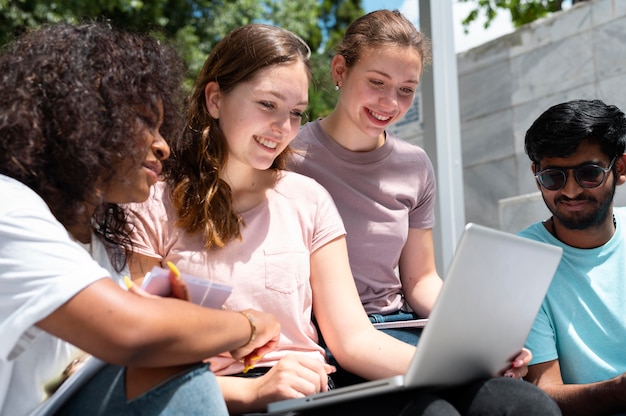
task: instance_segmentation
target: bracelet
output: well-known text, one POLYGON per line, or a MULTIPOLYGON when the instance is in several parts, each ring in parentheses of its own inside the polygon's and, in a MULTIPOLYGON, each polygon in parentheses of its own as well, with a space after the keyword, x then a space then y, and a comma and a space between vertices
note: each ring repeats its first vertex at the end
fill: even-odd
POLYGON ((251 333, 249 338, 247 342, 242 346, 246 346, 248 345, 256 339, 256 334, 257 330, 256 325, 254 319, 251 314, 248 313, 243 311, 239 311, 242 315, 246 317, 249 322, 251 330, 251 333))

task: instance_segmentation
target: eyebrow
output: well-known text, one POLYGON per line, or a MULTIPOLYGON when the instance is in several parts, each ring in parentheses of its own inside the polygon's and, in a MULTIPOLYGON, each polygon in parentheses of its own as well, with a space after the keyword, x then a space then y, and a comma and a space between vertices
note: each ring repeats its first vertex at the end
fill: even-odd
MULTIPOLYGON (((272 90, 260 90, 261 92, 266 93, 272 95, 277 98, 281 100, 285 100, 285 96, 282 94, 276 91, 272 90)), ((304 100, 297 103, 295 104, 297 105, 301 105, 308 106, 309 103, 308 100, 304 100)))
MULTIPOLYGON (((375 69, 372 69, 367 71, 368 72, 372 72, 380 75, 389 79, 393 78, 391 76, 391 75, 383 71, 375 69)), ((402 81, 403 82, 411 83, 415 84, 419 84, 419 80, 409 79, 410 80, 402 81)))

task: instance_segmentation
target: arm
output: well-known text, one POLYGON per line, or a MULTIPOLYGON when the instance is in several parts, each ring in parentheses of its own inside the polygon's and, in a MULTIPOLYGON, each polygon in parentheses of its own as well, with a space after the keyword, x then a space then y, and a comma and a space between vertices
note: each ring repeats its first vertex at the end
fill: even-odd
POLYGON ((349 265, 345 237, 340 237, 321 247, 311 255, 311 282, 313 293, 313 310, 321 331, 328 346, 342 366, 347 370, 368 379, 378 379, 405 373, 414 354, 415 348, 375 329, 371 324, 360 301, 349 265))
MULTIPOLYGON (((327 374, 335 370, 332 366, 310 358, 296 355, 288 355, 282 359, 266 374, 260 377, 250 378, 226 376, 217 377, 223 395, 230 414, 236 414, 258 412, 264 412, 268 403, 275 401, 304 396, 327 390, 328 386, 327 374)), ((161 266, 159 259, 134 253, 129 264, 132 278, 136 282, 142 280, 146 272, 151 270, 153 266, 161 266)), ((262 351, 262 355, 269 351, 262 351)))
POLYGON ((209 356, 229 350, 238 359, 261 347, 276 347, 280 332, 280 324, 269 314, 252 311, 257 329, 256 339, 250 343, 251 328, 248 319, 240 313, 204 308, 187 302, 169 298, 147 298, 135 295, 120 288, 111 280, 104 278, 88 286, 36 325, 42 329, 77 346, 86 352, 111 363, 141 367, 163 367, 198 362, 209 356))
POLYGON ((401 254, 399 264, 399 272, 404 295, 407 301, 416 314, 423 317, 428 317, 441 289, 443 283, 437 272, 435 263, 433 238, 431 229, 423 229, 409 228, 407 240, 401 254))
POLYGON ((548 393, 558 404, 564 415, 572 416, 579 415, 607 415, 622 412, 626 409, 626 384, 625 375, 621 375, 609 380, 586 384, 564 384, 561 376, 559 360, 551 361, 529 366, 527 380, 538 386, 548 393))

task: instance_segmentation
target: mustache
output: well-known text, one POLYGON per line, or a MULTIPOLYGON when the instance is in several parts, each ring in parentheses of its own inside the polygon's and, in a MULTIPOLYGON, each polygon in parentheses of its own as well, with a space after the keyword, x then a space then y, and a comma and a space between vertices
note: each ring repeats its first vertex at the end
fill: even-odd
POLYGON ((594 198, 591 196, 582 196, 574 198, 570 198, 566 196, 562 195, 554 199, 556 203, 563 202, 577 202, 584 201, 593 202, 597 202, 596 198, 594 198))

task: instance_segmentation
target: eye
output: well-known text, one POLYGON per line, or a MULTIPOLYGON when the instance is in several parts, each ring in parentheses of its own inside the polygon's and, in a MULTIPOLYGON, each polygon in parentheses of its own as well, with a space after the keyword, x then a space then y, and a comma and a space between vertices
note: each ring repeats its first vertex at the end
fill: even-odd
POLYGON ((275 107, 275 106, 272 102, 266 101, 260 101, 259 104, 263 106, 265 108, 269 110, 274 109, 275 107))
POLYGON ((299 110, 293 110, 291 113, 291 114, 293 118, 302 119, 304 116, 304 112, 299 110))
POLYGON ((403 87, 401 88, 400 89, 401 93, 405 95, 413 95, 415 92, 415 90, 411 88, 407 87, 403 87))
POLYGON ((384 83, 381 81, 374 79, 373 79, 369 81, 371 85, 375 86, 376 87, 380 87, 384 86, 384 83))
POLYGON ((156 129, 157 127, 158 120, 157 120, 153 117, 144 115, 142 114, 138 114, 137 117, 139 121, 147 127, 151 131, 156 129))

